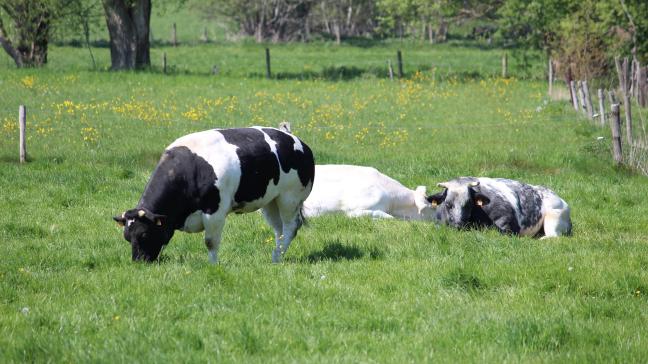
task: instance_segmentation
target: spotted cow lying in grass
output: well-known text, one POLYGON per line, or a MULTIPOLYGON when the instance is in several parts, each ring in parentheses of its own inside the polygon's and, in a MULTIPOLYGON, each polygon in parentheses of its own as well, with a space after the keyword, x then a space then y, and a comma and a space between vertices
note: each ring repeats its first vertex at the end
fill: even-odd
POLYGON ((543 239, 571 233, 570 208, 566 202, 546 187, 529 185, 513 180, 500 178, 468 177, 461 177, 437 185, 444 188, 442 192, 429 197, 429 201, 437 206, 437 217, 440 222, 454 227, 461 228, 472 226, 495 226, 500 232, 530 236, 543 235, 543 239))
POLYGON ((343 213, 350 217, 367 216, 375 218, 394 218, 416 220, 435 220, 435 209, 427 199, 425 186, 420 186, 413 190, 404 187, 401 183, 371 167, 348 165, 316 165, 316 179, 311 193, 304 203, 304 215, 310 217, 330 213, 343 213))
POLYGON ((209 251, 210 262, 216 263, 221 234, 227 215, 232 212, 244 213, 262 209, 264 216, 275 232, 276 246, 272 255, 273 262, 278 262, 287 250, 302 222, 301 207, 312 188, 314 177, 314 159, 310 148, 293 135, 273 128, 251 127, 253 128, 217 129, 194 133, 179 138, 166 148, 145 189, 136 207, 114 218, 124 229, 124 236, 132 245, 132 260, 154 261, 177 230, 192 232, 205 231, 205 243, 209 251))

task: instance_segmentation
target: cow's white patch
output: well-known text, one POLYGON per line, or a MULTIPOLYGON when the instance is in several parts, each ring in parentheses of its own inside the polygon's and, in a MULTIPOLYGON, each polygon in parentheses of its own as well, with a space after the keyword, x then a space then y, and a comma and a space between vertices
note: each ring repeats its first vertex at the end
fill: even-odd
POLYGON ((216 130, 208 130, 187 135, 179 138, 166 148, 169 149, 179 146, 185 146, 197 155, 204 159, 213 169, 217 179, 214 183, 219 190, 221 200, 217 211, 225 210, 228 211, 232 205, 234 196, 238 188, 241 175, 241 170, 240 161, 236 152, 238 147, 227 142, 222 134, 216 130))
POLYGON ((310 217, 330 213, 341 212, 351 217, 360 216, 367 216, 387 218, 394 217, 404 219, 427 220, 434 220, 435 209, 424 198, 424 189, 419 188, 418 192, 408 189, 399 182, 371 167, 347 165, 315 165, 315 171, 316 179, 313 190, 304 203, 304 215, 310 217), (417 203, 417 196, 422 198, 417 203))
POLYGON ((134 221, 134 219, 129 219, 127 220, 126 221, 126 225, 127 227, 131 225, 134 221))
POLYGON ((273 140, 271 138, 268 134, 263 131, 261 127, 255 127, 253 128, 257 129, 263 133, 264 139, 269 146, 271 150, 271 151, 275 156, 279 167, 281 170, 281 164, 278 153, 277 148, 277 143, 273 140))
POLYGON ((287 134, 289 135, 293 138, 294 142, 294 143, 293 147, 295 151, 301 151, 303 154, 304 150, 301 141, 295 136, 291 134, 287 134))

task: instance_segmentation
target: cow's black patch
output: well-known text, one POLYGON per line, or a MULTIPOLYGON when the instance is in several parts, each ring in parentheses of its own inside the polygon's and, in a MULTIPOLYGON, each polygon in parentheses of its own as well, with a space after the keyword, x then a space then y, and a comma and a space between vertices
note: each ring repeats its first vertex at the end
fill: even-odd
POLYGON ((516 195, 518 203, 518 207, 521 216, 520 219, 519 224, 521 228, 527 228, 536 225, 538 221, 542 218, 541 212, 542 202, 542 197, 537 189, 529 185, 515 181, 510 181, 512 184, 511 188, 516 195))
POLYGON ((261 129, 274 141, 277 143, 276 147, 281 167, 284 173, 288 173, 292 169, 296 170, 303 186, 306 186, 314 180, 314 160, 312 152, 309 147, 302 142, 302 146, 303 152, 295 149, 295 141, 292 136, 278 130, 269 128, 261 129))
POLYGON ((178 146, 165 151, 150 179, 141 198, 138 206, 145 207, 158 214, 167 215, 167 221, 173 224, 173 227, 177 229, 182 227, 187 217, 196 210, 201 210, 206 213, 213 213, 218 210, 220 202, 220 194, 218 189, 215 185, 217 178, 211 165, 205 160, 184 146, 178 146))
MULTIPOLYGON (((486 226, 495 225, 502 233, 508 233, 519 234, 520 228, 514 208, 504 196, 497 190, 492 189, 485 185, 478 185, 480 186, 470 188, 477 193, 482 194, 488 198, 489 202, 482 206, 476 206, 471 217, 474 223, 483 224, 486 226)), ((474 201, 474 196, 470 199, 474 201)))
POLYGON ((258 129, 250 128, 239 128, 237 129, 226 129, 218 130, 224 137, 227 143, 237 146, 236 152, 240 161, 241 171, 240 183, 234 197, 235 202, 239 204, 256 200, 264 196, 271 180, 278 185, 280 175, 279 168, 279 163, 276 156, 272 151, 269 144, 265 140, 264 133, 258 129))

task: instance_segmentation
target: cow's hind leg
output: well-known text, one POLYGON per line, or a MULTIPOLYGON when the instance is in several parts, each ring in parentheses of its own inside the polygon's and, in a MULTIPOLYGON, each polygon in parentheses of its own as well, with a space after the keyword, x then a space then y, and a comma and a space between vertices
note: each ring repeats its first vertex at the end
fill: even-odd
POLYGON ((562 209, 553 209, 548 211, 545 215, 543 227, 544 231, 544 235, 541 239, 556 237, 562 235, 570 235, 572 226, 570 216, 570 211, 569 207, 562 209))
POLYGON ((272 263, 278 263, 281 258, 281 249, 283 234, 283 225, 282 221, 277 204, 277 200, 274 200, 262 208, 263 215, 265 219, 268 223, 273 229, 275 234, 275 248, 272 254, 272 263))
POLYGON ((278 258, 281 259, 281 255, 285 254, 287 251, 298 230, 302 224, 302 217, 300 212, 303 201, 296 201, 292 198, 283 199, 280 197, 277 202, 277 206, 282 223, 283 237, 280 249, 281 254, 278 258))
POLYGON ((218 263, 218 252, 221 240, 221 236, 225 221, 225 216, 221 214, 203 214, 203 222, 205 234, 205 244, 208 250, 208 252, 210 263, 214 264, 218 263))

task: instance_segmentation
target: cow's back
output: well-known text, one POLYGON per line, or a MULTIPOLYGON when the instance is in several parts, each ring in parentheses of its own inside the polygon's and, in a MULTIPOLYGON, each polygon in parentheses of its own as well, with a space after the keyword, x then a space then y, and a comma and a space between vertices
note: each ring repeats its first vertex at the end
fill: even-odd
POLYGON ((185 146, 211 166, 216 177, 215 184, 219 189, 222 203, 220 209, 233 210, 237 212, 246 212, 253 211, 265 205, 282 193, 293 193, 297 199, 304 200, 312 187, 314 176, 314 161, 312 152, 308 146, 292 135, 273 128, 252 127, 251 128, 217 129, 190 134, 176 140, 167 149, 185 146))

